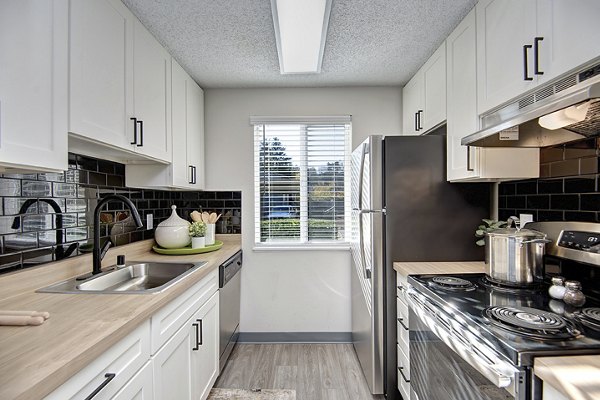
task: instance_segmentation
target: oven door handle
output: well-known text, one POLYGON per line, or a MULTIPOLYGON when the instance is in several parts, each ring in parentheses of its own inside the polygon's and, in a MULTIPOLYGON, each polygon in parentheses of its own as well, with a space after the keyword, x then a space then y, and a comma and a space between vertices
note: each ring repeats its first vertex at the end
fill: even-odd
POLYGON ((432 315, 432 307, 426 304, 424 299, 410 286, 407 291, 407 298, 409 305, 425 325, 444 343, 470 365, 485 377, 497 387, 506 389, 512 395, 517 397, 518 380, 516 378, 520 371, 511 364, 496 357, 493 359, 487 356, 483 357, 471 346, 467 345, 465 340, 459 333, 449 329, 438 320, 438 315, 432 315))

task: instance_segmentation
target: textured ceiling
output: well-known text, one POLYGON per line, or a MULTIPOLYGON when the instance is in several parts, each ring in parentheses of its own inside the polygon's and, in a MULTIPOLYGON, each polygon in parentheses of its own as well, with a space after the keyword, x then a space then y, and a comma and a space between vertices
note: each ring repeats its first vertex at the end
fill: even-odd
POLYGON ((277 87, 360 86, 404 85, 476 3, 476 0, 333 0, 321 74, 306 75, 280 75, 270 4, 270 0, 122 0, 202 87, 207 88, 277 87))

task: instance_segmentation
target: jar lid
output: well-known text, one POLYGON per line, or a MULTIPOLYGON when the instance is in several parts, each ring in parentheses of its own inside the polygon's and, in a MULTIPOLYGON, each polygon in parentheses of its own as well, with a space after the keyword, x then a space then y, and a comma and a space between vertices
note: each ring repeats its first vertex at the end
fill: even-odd
POLYGON ((505 228, 500 228, 487 232, 486 235, 493 236, 499 236, 521 238, 545 238, 546 234, 538 231, 527 229, 505 228))
POLYGON ((565 287, 568 289, 573 290, 581 290, 581 283, 578 281, 566 281, 565 283, 565 287))
POLYGON ((564 286, 565 278, 561 276, 554 276, 556 277, 552 277, 551 281, 553 285, 557 285, 564 286))
POLYGON ((179 217, 176 211, 177 206, 173 205, 171 207, 172 211, 171 216, 167 219, 159 224, 158 223, 158 227, 179 227, 183 226, 188 227, 191 223, 179 217))

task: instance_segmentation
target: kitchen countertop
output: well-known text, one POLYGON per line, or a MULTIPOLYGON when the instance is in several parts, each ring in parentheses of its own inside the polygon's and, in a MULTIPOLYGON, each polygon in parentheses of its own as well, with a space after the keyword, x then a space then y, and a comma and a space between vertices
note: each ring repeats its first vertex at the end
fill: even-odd
POLYGON ((596 400, 600 399, 600 356, 596 355, 588 356, 572 356, 550 357, 542 357, 534 359, 534 373, 546 383, 552 386, 568 398, 574 400, 596 400))
POLYGON ((485 265, 483 261, 462 261, 460 262, 394 262, 393 265, 394 269, 400 274, 406 276, 420 274, 448 274, 471 273, 485 273, 485 265))
POLYGON ((50 393, 150 317, 158 310, 184 292, 242 248, 240 235, 216 235, 225 245, 218 251, 190 256, 163 256, 152 252, 153 239, 110 249, 103 261, 103 267, 114 265, 117 254, 125 254, 127 261, 197 262, 207 260, 207 265, 195 271, 184 279, 161 293, 151 294, 69 294, 35 293, 37 289, 91 271, 91 255, 84 255, 0 276, 0 310, 24 310, 49 311, 50 317, 43 325, 22 327, 0 326, 0 399, 39 399, 50 393))

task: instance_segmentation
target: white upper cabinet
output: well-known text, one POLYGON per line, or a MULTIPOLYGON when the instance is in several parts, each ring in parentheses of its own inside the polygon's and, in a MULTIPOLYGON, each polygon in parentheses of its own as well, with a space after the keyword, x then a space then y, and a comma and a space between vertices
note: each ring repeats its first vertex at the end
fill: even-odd
POLYGON ((600 31, 597 27, 597 22, 600 17, 600 2, 595 0, 480 0, 476 7, 477 19, 477 43, 479 84, 478 93, 478 113, 482 114, 513 99, 538 86, 600 56, 600 31))
POLYGON ((68 2, 64 0, 14 0, 0 2, 0 169, 9 168, 44 170, 65 170, 67 166, 68 92, 68 2))
POLYGON ((134 27, 134 108, 132 117, 137 118, 136 137, 136 149, 146 155, 164 161, 171 161, 171 56, 140 22, 136 20, 134 27))
POLYGON ((404 87, 402 91, 403 123, 403 135, 420 135, 419 118, 419 110, 422 114, 423 102, 423 75, 420 70, 404 87))
POLYGON ((204 188, 204 104, 203 91, 173 58, 171 64, 171 99, 169 103, 171 110, 171 122, 172 142, 170 147, 172 151, 172 161, 170 165, 162 165, 158 164, 148 165, 131 164, 126 166, 126 185, 135 187, 192 189, 199 190, 204 188))
POLYGON ((74 152, 126 162, 147 160, 167 163, 171 161, 171 56, 119 0, 72 0, 71 4, 70 61, 70 116, 69 131, 71 135, 68 147, 74 152))
POLYGON ((445 41, 413 77, 403 88, 403 135, 421 135, 442 123, 446 118, 446 46, 445 41))
MULTIPOLYGON (((562 0, 544 1, 538 0, 538 38, 537 43, 539 55, 539 69, 544 74, 538 76, 539 82, 545 82, 592 60, 600 58, 600 29, 598 25, 600 18, 600 0, 562 0)), ((534 41, 534 51, 536 43, 534 41)))
POLYGON ((539 150, 535 148, 482 148, 462 146, 460 142, 462 138, 477 131, 479 127, 479 119, 477 109, 477 43, 475 9, 473 9, 450 35, 447 40, 447 180, 452 181, 482 181, 498 179, 511 179, 537 177, 539 173, 539 150))
POLYGON ((537 32, 536 9, 537 0, 482 0, 476 5, 477 23, 477 41, 479 89, 478 108, 480 114, 505 102, 534 87, 534 83, 537 79, 534 74, 533 67, 533 50, 532 42, 537 32))
POLYGON ((70 3, 71 34, 70 55, 70 115, 69 132, 120 148, 132 150, 133 132, 129 119, 133 109, 133 59, 130 55, 133 39, 135 16, 118 0, 75 0, 70 3))

